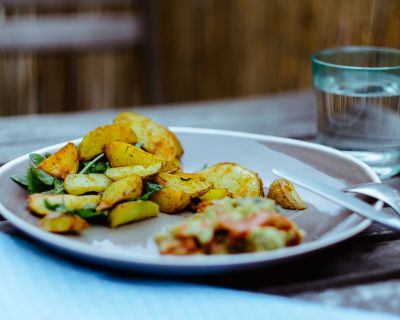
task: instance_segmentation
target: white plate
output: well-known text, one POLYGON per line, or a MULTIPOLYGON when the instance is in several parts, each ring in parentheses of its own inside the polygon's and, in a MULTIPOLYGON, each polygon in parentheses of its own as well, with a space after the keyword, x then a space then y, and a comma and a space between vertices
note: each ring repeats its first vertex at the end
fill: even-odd
MULTIPOLYGON (((159 217, 113 229, 101 226, 92 226, 79 235, 59 235, 46 232, 37 227, 38 219, 28 212, 26 208, 27 192, 8 178, 13 174, 25 172, 28 162, 28 154, 9 162, 0 169, 0 213, 21 231, 42 242, 65 253, 100 264, 125 269, 168 274, 205 274, 259 267, 265 267, 284 262, 338 243, 355 235, 369 226, 369 221, 301 188, 298 191, 309 207, 303 211, 288 211, 290 218, 308 233, 302 245, 267 252, 213 256, 160 256, 151 237, 169 224, 184 219, 189 214, 171 215, 161 214, 159 217)), ((184 170, 189 172, 199 170, 206 164, 210 165, 219 162, 227 161, 239 163, 260 174, 266 187, 274 178, 271 168, 294 168, 336 188, 340 188, 346 185, 367 182, 379 182, 377 175, 367 166, 355 158, 333 149, 315 144, 284 138, 220 130, 185 128, 176 127, 172 129, 182 142, 185 152, 182 161, 184 170)), ((64 143, 35 151, 37 153, 56 152, 64 143)), ((381 205, 377 203, 376 208, 380 209, 381 205)), ((73 142, 78 143, 79 139, 73 142)))

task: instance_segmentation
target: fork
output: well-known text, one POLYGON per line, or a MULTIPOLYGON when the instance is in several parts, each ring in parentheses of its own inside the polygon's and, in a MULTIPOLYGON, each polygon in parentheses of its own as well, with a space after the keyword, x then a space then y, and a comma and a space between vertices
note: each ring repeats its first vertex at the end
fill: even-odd
POLYGON ((365 183, 363 184, 354 185, 347 187, 343 188, 342 191, 358 194, 364 195, 380 200, 389 206, 399 214, 400 214, 400 192, 391 186, 387 184, 383 183, 365 183))

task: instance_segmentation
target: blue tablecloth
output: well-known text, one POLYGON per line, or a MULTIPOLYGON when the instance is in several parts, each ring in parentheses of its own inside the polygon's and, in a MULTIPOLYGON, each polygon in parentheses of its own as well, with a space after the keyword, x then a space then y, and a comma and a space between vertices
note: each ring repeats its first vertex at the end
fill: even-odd
POLYGON ((42 319, 72 320, 79 319, 114 319, 118 320, 129 319, 183 319, 187 320, 204 319, 270 319, 274 320, 289 319, 303 320, 358 319, 362 320, 377 319, 396 319, 393 316, 350 309, 337 308, 269 295, 251 293, 209 286, 173 281, 147 280, 132 276, 119 277, 115 274, 78 264, 52 254, 32 240, 0 232, 0 320, 42 319))

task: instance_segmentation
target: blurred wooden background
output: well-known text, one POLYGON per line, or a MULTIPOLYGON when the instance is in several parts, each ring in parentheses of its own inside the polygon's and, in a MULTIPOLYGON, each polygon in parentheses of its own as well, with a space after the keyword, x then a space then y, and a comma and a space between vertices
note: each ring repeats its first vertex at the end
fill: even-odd
MULTIPOLYGON (((176 102, 253 95, 311 87, 309 55, 315 51, 323 48, 344 45, 374 45, 400 48, 400 0, 169 0, 147 0, 153 3, 152 18, 154 22, 160 77, 159 95, 155 98, 148 95, 147 83, 149 71, 145 64, 145 52, 139 47, 128 49, 46 53, 24 52, 9 52, 0 54, 0 115, 66 111, 128 106, 155 103, 176 102)), ((34 7, 3 9, 0 4, 0 29, 2 21, 20 16, 49 14, 34 7)), ((80 14, 84 12, 108 12, 114 9, 97 4, 92 0, 89 5, 78 7, 66 14, 80 14)), ((137 6, 128 4, 123 10, 129 12, 137 12, 137 6)))

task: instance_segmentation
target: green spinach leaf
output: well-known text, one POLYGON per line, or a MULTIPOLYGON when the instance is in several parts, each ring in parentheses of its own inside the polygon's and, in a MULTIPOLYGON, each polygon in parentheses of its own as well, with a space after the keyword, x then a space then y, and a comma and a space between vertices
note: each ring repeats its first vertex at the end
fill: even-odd
POLYGON ((45 184, 38 178, 36 169, 34 166, 30 166, 27 171, 28 188, 29 192, 34 193, 40 193, 49 189, 49 185, 45 184))
POLYGON ((135 200, 148 200, 152 194, 162 189, 164 187, 156 183, 149 182, 145 182, 143 190, 141 197, 140 197, 135 200))
POLYGON ((56 179, 54 179, 54 188, 47 191, 41 193, 50 194, 64 194, 64 185, 63 181, 56 179))
POLYGON ((47 200, 49 199, 44 199, 44 203, 46 208, 51 211, 58 212, 64 212, 66 209, 65 205, 63 204, 54 203, 54 204, 49 201, 47 200))
POLYGON ((29 187, 28 186, 28 179, 27 175, 17 174, 10 176, 11 179, 25 188, 29 187))
POLYGON ((48 186, 52 186, 53 185, 55 180, 52 176, 48 174, 44 171, 33 166, 31 166, 31 169, 33 173, 39 181, 48 186))
POLYGON ((39 154, 33 153, 29 155, 29 158, 30 160, 36 167, 42 162, 46 159, 45 157, 39 154))
POLYGON ((27 170, 27 174, 25 175, 20 174, 11 176, 10 178, 17 183, 26 189, 31 193, 64 193, 63 181, 56 179, 42 170, 36 167, 46 158, 39 154, 33 153, 29 155, 30 162, 27 170))
POLYGON ((71 209, 66 207, 64 203, 60 204, 54 204, 50 203, 46 198, 44 202, 47 209, 56 212, 66 213, 71 214, 75 214, 81 217, 81 218, 88 219, 96 217, 107 217, 109 213, 109 211, 108 210, 104 211, 99 211, 101 212, 96 211, 96 205, 86 205, 84 208, 80 209, 71 209))
POLYGON ((110 166, 109 162, 105 159, 104 154, 101 154, 89 161, 83 163, 82 168, 79 172, 80 174, 99 173, 105 173, 108 168, 110 168, 110 166))

